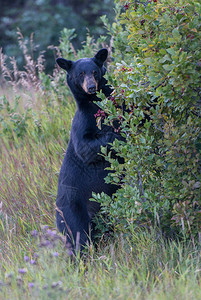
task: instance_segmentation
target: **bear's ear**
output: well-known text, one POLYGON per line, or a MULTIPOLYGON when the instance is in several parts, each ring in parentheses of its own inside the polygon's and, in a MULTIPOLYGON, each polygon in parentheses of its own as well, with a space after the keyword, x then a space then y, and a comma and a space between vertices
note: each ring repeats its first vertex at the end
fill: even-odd
POLYGON ((108 54, 108 50, 106 48, 102 48, 104 49, 99 50, 94 57, 95 62, 98 66, 102 67, 103 63, 106 61, 108 54))
POLYGON ((72 67, 73 63, 73 61, 64 59, 65 58, 57 58, 56 61, 57 63, 60 67, 68 72, 69 72, 72 67))

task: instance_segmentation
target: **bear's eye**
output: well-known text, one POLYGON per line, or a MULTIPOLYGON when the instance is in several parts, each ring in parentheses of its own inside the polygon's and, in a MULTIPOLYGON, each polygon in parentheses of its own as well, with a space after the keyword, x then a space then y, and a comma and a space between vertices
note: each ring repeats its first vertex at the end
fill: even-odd
POLYGON ((93 71, 93 75, 96 76, 97 75, 97 71, 93 71))
POLYGON ((81 77, 83 77, 85 74, 85 72, 82 72, 78 75, 81 77))

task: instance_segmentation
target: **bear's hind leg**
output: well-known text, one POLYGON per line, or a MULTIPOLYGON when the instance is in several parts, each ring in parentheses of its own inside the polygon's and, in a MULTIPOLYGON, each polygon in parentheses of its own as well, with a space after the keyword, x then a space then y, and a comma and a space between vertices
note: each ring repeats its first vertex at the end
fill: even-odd
POLYGON ((69 243, 74 250, 78 251, 78 250, 83 248, 90 239, 89 235, 90 231, 90 220, 86 210, 80 209, 78 211, 68 207, 59 208, 57 207, 56 211, 56 215, 57 227, 61 233, 65 235, 67 238, 67 243, 69 243))
POLYGON ((80 195, 78 189, 74 187, 68 186, 60 183, 58 187, 58 191, 56 203, 56 217, 57 227, 61 233, 65 234, 67 238, 67 241, 71 244, 74 249, 76 248, 76 242, 81 245, 85 245, 88 239, 90 222, 90 218, 88 214, 87 207, 85 203, 83 203, 83 195, 80 195))

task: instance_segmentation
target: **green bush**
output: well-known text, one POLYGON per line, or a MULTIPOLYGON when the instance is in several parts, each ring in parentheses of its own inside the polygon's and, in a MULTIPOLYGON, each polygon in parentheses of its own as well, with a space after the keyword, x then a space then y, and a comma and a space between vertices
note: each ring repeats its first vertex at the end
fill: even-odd
POLYGON ((201 5, 199 1, 186 1, 160 0, 162 1, 136 1, 129 3, 124 1, 123 11, 120 11, 121 7, 117 4, 117 19, 111 26, 105 23, 114 39, 113 69, 108 77, 115 90, 110 100, 104 99, 99 105, 109 114, 106 122, 111 124, 115 118, 119 120, 121 132, 125 138, 125 142, 115 141, 112 148, 124 159, 124 164, 120 164, 103 150, 104 155, 111 164, 112 171, 105 181, 118 184, 120 188, 111 200, 107 195, 93 195, 102 205, 102 211, 108 214, 108 224, 112 224, 116 230, 125 230, 132 224, 149 226, 157 223, 167 235, 189 236, 194 237, 201 234, 200 161, 200 114, 201 92, 200 88, 201 46, 200 42, 201 38, 200 28, 201 20, 201 5), (122 110, 122 103, 127 105, 127 111, 122 110))

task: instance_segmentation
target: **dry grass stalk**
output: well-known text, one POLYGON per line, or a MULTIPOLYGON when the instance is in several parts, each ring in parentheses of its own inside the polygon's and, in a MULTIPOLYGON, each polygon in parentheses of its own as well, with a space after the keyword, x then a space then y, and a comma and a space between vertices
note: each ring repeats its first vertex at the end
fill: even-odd
POLYGON ((44 51, 40 53, 38 57, 35 62, 33 53, 36 48, 33 41, 33 34, 31 34, 29 43, 30 49, 29 52, 28 41, 24 39, 24 37, 18 28, 17 32, 19 45, 22 51, 25 63, 24 70, 19 70, 17 64, 16 58, 12 57, 9 57, 9 61, 11 68, 8 65, 7 59, 8 60, 7 56, 3 54, 2 49, 0 49, 0 67, 1 73, 0 84, 5 87, 7 84, 11 84, 15 92, 20 89, 37 92, 43 93, 41 84, 40 75, 44 70, 44 51))

